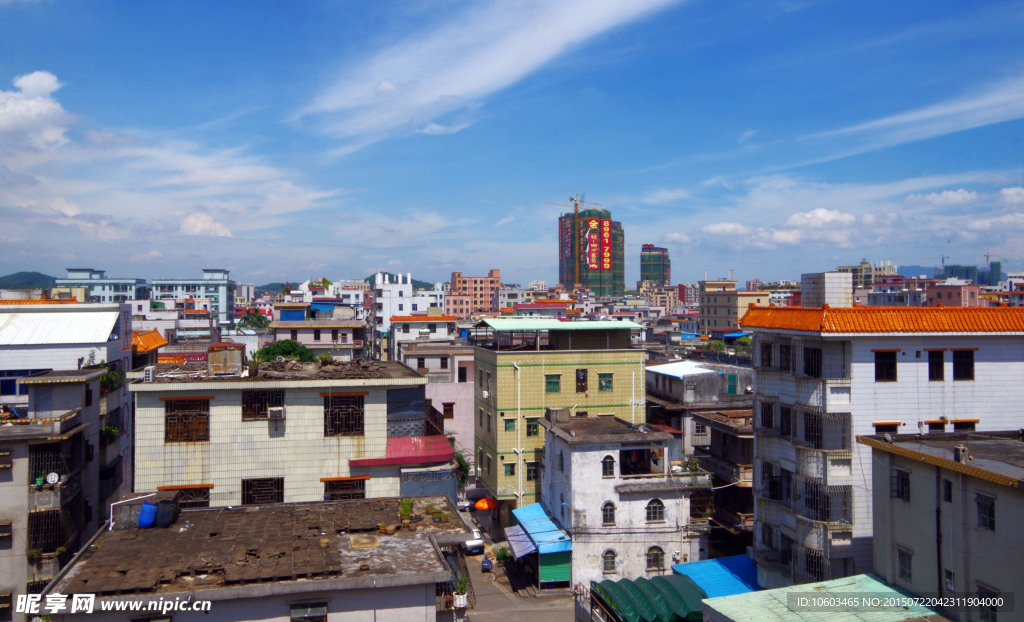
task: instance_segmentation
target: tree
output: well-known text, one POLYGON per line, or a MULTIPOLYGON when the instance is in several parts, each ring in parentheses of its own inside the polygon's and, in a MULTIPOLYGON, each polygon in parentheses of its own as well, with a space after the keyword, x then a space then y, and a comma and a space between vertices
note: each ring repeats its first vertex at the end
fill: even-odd
POLYGON ((752 341, 751 337, 741 337, 737 339, 736 344, 739 349, 750 351, 752 347, 752 341))
MULTIPOLYGON (((468 482, 470 466, 466 459, 458 449, 455 450, 454 458, 457 464, 457 483, 459 490, 468 482)), ((449 437, 449 441, 453 448, 455 448, 455 437, 449 437)))
POLYGON ((272 320, 267 316, 254 309, 248 309, 239 319, 238 326, 243 328, 264 329, 270 326, 272 320))
POLYGON ((709 340, 704 346, 704 350, 710 352, 716 353, 720 353, 725 351, 725 343, 721 340, 709 340))
POLYGON ((280 356, 286 358, 296 359, 302 362, 313 362, 317 360, 313 352, 306 347, 293 340, 281 340, 268 344, 256 352, 256 356, 265 361, 271 361, 280 356))

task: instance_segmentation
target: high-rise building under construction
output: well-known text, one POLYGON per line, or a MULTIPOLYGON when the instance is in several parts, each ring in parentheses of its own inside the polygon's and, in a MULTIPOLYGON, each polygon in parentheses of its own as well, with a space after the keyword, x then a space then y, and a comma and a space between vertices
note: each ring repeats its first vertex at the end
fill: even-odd
POLYGON ((595 296, 623 295, 625 291, 624 250, 624 232, 620 222, 612 221, 609 210, 599 209, 582 209, 577 212, 565 213, 559 220, 559 282, 568 288, 578 284, 590 289, 595 296))
POLYGON ((671 284, 670 265, 669 253, 667 249, 649 244, 643 244, 641 254, 641 282, 645 281, 649 281, 658 286, 664 287, 671 284))

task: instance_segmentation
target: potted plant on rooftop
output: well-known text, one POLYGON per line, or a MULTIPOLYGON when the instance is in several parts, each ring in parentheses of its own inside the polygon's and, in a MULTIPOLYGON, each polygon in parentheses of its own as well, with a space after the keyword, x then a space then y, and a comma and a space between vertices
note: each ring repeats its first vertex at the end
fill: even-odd
POLYGON ((470 577, 466 574, 461 574, 456 580, 454 588, 454 606, 457 608, 466 608, 468 605, 468 591, 470 584, 470 577))

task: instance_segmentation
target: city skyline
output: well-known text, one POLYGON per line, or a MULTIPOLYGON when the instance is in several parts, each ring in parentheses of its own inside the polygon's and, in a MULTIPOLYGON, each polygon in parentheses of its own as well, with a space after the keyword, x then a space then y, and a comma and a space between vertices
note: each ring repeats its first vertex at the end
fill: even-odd
POLYGON ((0 211, 5 219, 0 273, 35 270, 60 277, 67 266, 93 265, 113 276, 179 277, 212 265, 228 268, 239 282, 259 283, 318 275, 361 277, 382 269, 432 281, 499 268, 508 282, 557 281, 558 206, 576 192, 610 210, 627 231, 625 283, 636 283, 642 243, 669 248, 677 283, 726 275, 770 281, 858 262, 889 260, 901 265, 982 264, 988 252, 1010 272, 1024 267, 1024 163, 1020 149, 1024 100, 1020 31, 1024 15, 1016 3, 900 3, 751 2, 738 8, 697 1, 504 3, 409 3, 381 6, 317 3, 300 5, 68 3, 0 1, 0 211))

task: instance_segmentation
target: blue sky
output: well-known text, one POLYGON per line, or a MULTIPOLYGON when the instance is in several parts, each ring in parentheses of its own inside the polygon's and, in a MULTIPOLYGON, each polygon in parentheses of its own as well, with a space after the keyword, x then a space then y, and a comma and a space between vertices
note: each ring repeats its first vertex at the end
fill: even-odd
POLYGON ((445 281, 453 270, 479 275, 500 267, 505 281, 557 280, 556 205, 577 192, 611 210, 626 231, 627 283, 636 282, 642 243, 666 245, 671 251, 674 281, 692 281, 733 271, 738 279, 780 280, 865 259, 903 264, 982 263, 987 252, 1013 271, 1024 265, 1024 2, 751 0, 745 2, 622 0, 330 2, 94 2, 0 0, 0 273, 32 269, 60 276, 65 267, 96 267, 113 276, 169 277, 198 275, 202 267, 227 267, 240 282, 360 277, 377 270, 409 272, 421 280, 445 281))

